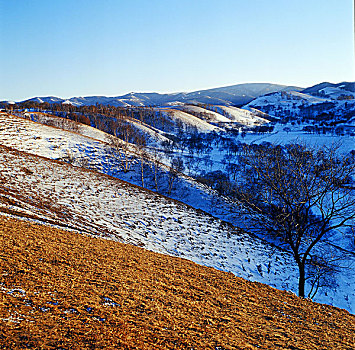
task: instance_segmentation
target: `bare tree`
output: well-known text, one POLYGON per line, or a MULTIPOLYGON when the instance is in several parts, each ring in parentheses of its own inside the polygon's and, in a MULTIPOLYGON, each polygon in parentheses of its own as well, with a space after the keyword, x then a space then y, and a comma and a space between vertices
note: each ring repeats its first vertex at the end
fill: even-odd
POLYGON ((172 159, 168 174, 168 195, 170 195, 172 191, 173 185, 179 174, 179 173, 183 172, 185 167, 184 166, 182 158, 178 157, 176 157, 172 159))
POLYGON ((130 143, 134 143, 137 135, 134 129, 128 124, 119 120, 115 120, 110 122, 110 131, 114 135, 108 135, 107 138, 109 145, 115 149, 118 155, 119 160, 123 171, 127 173, 130 169, 134 160, 131 149, 130 143))
POLYGON ((161 166, 161 162, 162 158, 161 153, 155 148, 154 148, 151 153, 151 155, 153 158, 152 163, 151 161, 150 166, 153 172, 154 183, 155 189, 158 193, 159 190, 158 185, 158 179, 159 167, 161 166))
POLYGON ((59 117, 53 116, 46 114, 38 114, 37 118, 38 122, 42 124, 59 128, 66 130, 75 132, 79 132, 79 125, 76 121, 59 117))
POLYGON ((141 183, 143 188, 145 186, 144 177, 144 168, 145 162, 148 156, 148 154, 146 150, 146 140, 144 136, 142 135, 137 135, 135 142, 137 149, 140 161, 141 179, 141 183))
POLYGON ((354 175, 355 163, 351 157, 338 155, 338 147, 334 146, 319 148, 313 148, 303 145, 291 144, 284 147, 271 145, 264 147, 253 145, 245 146, 242 154, 239 158, 240 170, 240 181, 234 190, 236 197, 247 211, 250 222, 250 228, 256 232, 271 236, 274 240, 291 252, 298 267, 299 275, 299 296, 305 297, 305 283, 307 278, 312 278, 310 294, 314 294, 320 285, 322 278, 335 269, 334 263, 324 258, 330 248, 329 239, 338 229, 342 230, 346 227, 354 227, 355 211, 354 175))

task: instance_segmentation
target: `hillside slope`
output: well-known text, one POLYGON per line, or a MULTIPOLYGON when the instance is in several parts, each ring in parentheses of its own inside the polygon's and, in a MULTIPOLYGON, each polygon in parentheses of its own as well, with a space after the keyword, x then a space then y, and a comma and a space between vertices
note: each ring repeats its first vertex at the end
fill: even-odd
POLYGON ((35 156, 0 146, 0 212, 86 233, 140 246, 154 251, 187 258, 198 263, 224 270, 246 278, 270 284, 281 289, 293 289, 296 278, 296 270, 290 266, 290 255, 280 251, 274 252, 270 246, 262 241, 239 230, 230 225, 203 212, 181 203, 102 174, 35 156))
MULTIPOLYGON (((141 179, 139 159, 134 152, 136 148, 131 143, 129 147, 129 156, 132 160, 131 171, 127 172, 122 171, 121 157, 103 140, 107 139, 107 134, 85 125, 78 125, 78 132, 73 132, 40 124, 15 116, 0 113, 0 144, 33 154, 53 159, 65 159, 72 158, 72 164, 89 168, 121 179, 137 185, 141 185, 141 179)), ((179 178, 179 188, 173 190, 169 196, 182 201, 194 207, 199 208, 225 220, 230 220, 232 215, 225 214, 230 212, 230 204, 225 202, 223 198, 218 198, 205 187, 188 177, 179 178)), ((160 192, 166 193, 167 183, 166 166, 160 163, 158 167, 159 187, 160 192)), ((152 178, 152 168, 156 168, 154 164, 150 163, 146 171, 146 185, 149 186, 148 177, 152 178)), ((154 189, 154 184, 151 179, 149 189, 154 189)))
MULTIPOLYGON (((229 208, 219 205, 214 196, 196 187, 184 188, 178 199, 212 214, 214 217, 198 210, 110 177, 90 171, 45 159, 3 147, 0 152, 0 210, 21 217, 25 216, 37 220, 91 234, 99 234, 125 242, 143 246, 151 250, 184 257, 205 265, 232 272, 239 276, 255 281, 263 282, 280 289, 297 291, 297 272, 291 257, 254 238, 235 229, 215 217, 227 218, 229 208)), ((85 160, 96 170, 110 173, 112 171, 102 142, 70 132, 42 125, 21 119, 2 116, 1 143, 18 149, 52 158, 62 158, 69 151, 74 154, 79 154, 81 159, 85 160)), ((320 291, 314 300, 342 307, 354 313, 355 304, 354 275, 349 268, 341 274, 332 288, 320 291)), ((131 182, 135 172, 128 172, 124 179, 131 182)), ((101 139, 101 133, 95 136, 91 127, 86 133, 101 139)))
POLYGON ((304 93, 300 93, 292 91, 290 92, 277 92, 273 93, 263 96, 257 98, 245 106, 245 108, 254 108, 258 109, 263 110, 267 107, 270 109, 270 113, 281 108, 285 110, 290 111, 299 112, 300 108, 307 106, 329 102, 330 100, 326 98, 315 97, 304 93))
POLYGON ((328 91, 337 90, 347 95, 352 92, 355 93, 355 83, 353 82, 345 82, 337 83, 337 84, 326 82, 322 82, 324 83, 317 84, 311 87, 309 87, 302 91, 303 93, 319 95, 328 95, 327 91, 327 89, 329 89, 328 91))
POLYGON ((355 100, 354 83, 333 84, 323 83, 300 92, 293 91, 287 92, 284 91, 272 93, 259 97, 247 104, 244 108, 255 108, 276 117, 283 119, 287 117, 294 121, 301 120, 309 122, 320 121, 327 122, 328 125, 334 125, 338 123, 347 123, 354 116, 355 110, 355 100))
POLYGON ((0 348, 5 349, 67 349, 71 348, 90 349, 235 349, 344 349, 352 349, 355 333, 355 318, 346 311, 300 299, 291 293, 279 291, 265 285, 249 282, 228 273, 197 265, 187 260, 154 253, 137 247, 100 239, 94 239, 73 233, 11 219, 0 217, 0 271, 2 275, 0 287, 0 348))

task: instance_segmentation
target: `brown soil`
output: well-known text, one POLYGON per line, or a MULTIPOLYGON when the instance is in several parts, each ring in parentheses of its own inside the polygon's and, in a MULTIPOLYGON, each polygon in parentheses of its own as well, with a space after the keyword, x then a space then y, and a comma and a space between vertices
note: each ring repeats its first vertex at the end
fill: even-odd
POLYGON ((353 349, 355 338, 355 317, 344 310, 301 299, 291 293, 280 291, 258 283, 252 283, 224 272, 201 266, 186 260, 155 253, 137 247, 106 240, 88 237, 73 233, 0 216, 0 349, 238 349, 353 349))

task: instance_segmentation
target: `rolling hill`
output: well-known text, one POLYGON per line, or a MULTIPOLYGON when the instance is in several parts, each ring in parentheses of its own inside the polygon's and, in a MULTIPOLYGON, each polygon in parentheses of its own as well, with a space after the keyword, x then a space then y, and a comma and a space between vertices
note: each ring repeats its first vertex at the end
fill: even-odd
POLYGON ((319 95, 326 95, 326 90, 329 89, 337 89, 338 91, 342 91, 343 94, 355 93, 355 83, 353 82, 345 82, 337 83, 337 84, 326 82, 322 82, 324 83, 317 84, 311 87, 307 88, 302 91, 303 93, 319 95))
MULTIPOLYGON (((13 116, 2 114, 1 118, 1 143, 8 147, 1 147, 1 209, 3 213, 90 234, 141 246, 154 251, 187 258, 198 263, 217 268, 251 280, 266 283, 279 289, 296 290, 297 271, 288 254, 239 229, 243 224, 236 214, 238 207, 232 202, 225 201, 214 192, 181 173, 178 188, 172 195, 179 202, 132 185, 140 183, 139 158, 135 162, 130 172, 114 171, 115 164, 105 140, 105 133, 84 125, 79 125, 76 132, 51 127, 13 116), (70 151, 74 166, 50 159, 64 160, 70 151), (124 182, 105 174, 113 175, 124 180, 124 182)), ((352 287, 354 277, 350 269, 339 275, 333 289, 320 290, 315 300, 345 308, 350 311, 354 309, 355 292, 352 287)), ((133 155, 135 149, 131 144, 133 155)))
POLYGON ((278 117, 282 119, 286 117, 293 121, 297 121, 302 119, 313 122, 316 121, 320 123, 331 123, 348 122, 354 116, 355 110, 355 83, 351 82, 345 82, 334 84, 324 82, 300 91, 283 91, 275 92, 260 96, 247 104, 244 108, 256 108, 272 116, 278 117))

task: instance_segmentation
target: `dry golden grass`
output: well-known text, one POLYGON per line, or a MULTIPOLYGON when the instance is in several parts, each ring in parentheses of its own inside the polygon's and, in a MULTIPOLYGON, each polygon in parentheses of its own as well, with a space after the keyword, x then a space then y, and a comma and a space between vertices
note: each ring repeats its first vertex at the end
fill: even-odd
POLYGON ((4 217, 0 217, 0 349, 246 349, 353 349, 355 332, 355 317, 344 310, 303 300, 290 293, 279 291, 265 285, 246 281, 231 274, 204 267, 183 259, 153 253, 137 247, 100 239, 92 238, 69 232, 4 217))

